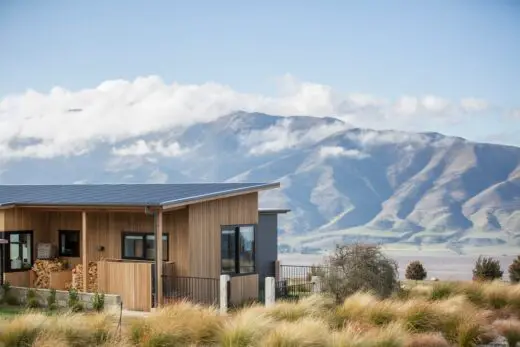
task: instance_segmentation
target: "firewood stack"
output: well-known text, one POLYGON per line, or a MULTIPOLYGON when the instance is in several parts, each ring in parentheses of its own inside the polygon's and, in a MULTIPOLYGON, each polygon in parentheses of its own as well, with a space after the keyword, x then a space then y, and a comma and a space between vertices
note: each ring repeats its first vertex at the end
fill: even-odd
POLYGON ((48 289, 50 282, 50 274, 53 272, 57 272, 61 271, 65 269, 65 264, 58 259, 44 260, 37 259, 34 264, 32 269, 36 275, 36 279, 33 285, 37 288, 43 288, 48 289))
MULTIPOLYGON (((87 292, 95 292, 97 289, 97 262, 90 262, 88 268, 87 281, 87 292)), ((78 264, 73 268, 72 273, 72 282, 70 287, 79 291, 83 291, 83 268, 82 264, 78 264)))

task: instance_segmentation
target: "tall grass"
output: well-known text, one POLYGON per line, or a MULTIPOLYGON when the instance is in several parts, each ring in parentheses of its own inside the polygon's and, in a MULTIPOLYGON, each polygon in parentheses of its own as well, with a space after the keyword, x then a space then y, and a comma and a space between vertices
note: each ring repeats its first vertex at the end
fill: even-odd
POLYGON ((34 313, 27 313, 10 320, 0 320, 0 346, 72 347, 81 346, 126 347, 134 346, 155 347, 196 346, 255 347, 289 347, 293 346, 326 347, 417 347, 472 346, 489 342, 495 338, 497 333, 504 336, 512 343, 520 339, 520 321, 514 318, 520 299, 520 286, 510 286, 499 283, 451 283, 431 286, 428 290, 424 284, 410 289, 407 298, 394 298, 382 300, 369 293, 356 293, 338 305, 332 297, 312 295, 296 303, 282 302, 269 308, 257 304, 248 306, 224 316, 219 315, 218 310, 185 302, 165 307, 145 318, 134 318, 119 330, 116 319, 108 314, 69 313, 52 316, 34 313))

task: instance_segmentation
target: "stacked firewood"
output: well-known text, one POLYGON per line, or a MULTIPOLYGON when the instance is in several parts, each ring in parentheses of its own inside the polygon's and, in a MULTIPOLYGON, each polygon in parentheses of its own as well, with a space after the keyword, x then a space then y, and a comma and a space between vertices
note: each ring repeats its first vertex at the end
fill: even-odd
POLYGON ((37 259, 35 262, 32 269, 35 273, 36 277, 34 284, 35 288, 44 288, 48 289, 50 282, 50 276, 52 272, 57 272, 61 271, 65 269, 65 263, 58 259, 44 260, 37 259))
MULTIPOLYGON (((88 271, 87 278, 87 292, 95 292, 97 289, 97 262, 90 262, 87 271, 88 271)), ((83 291, 83 264, 78 264, 73 268, 72 273, 72 282, 69 287, 79 291, 83 291)))

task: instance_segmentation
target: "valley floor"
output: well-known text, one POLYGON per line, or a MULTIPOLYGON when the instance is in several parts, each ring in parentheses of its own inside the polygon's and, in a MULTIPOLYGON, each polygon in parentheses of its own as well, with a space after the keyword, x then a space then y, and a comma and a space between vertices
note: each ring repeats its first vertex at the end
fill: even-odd
MULTIPOLYGON (((428 278, 436 277, 442 280, 472 280, 472 270, 479 255, 477 253, 466 255, 458 255, 452 252, 442 251, 422 251, 406 252, 399 250, 386 250, 387 255, 398 262, 400 278, 404 279, 404 274, 406 267, 411 261, 418 260, 422 262, 428 273, 428 278)), ((323 263, 325 255, 317 255, 293 253, 278 254, 278 257, 282 265, 314 265, 323 263)), ((504 279, 507 279, 507 269, 517 256, 512 254, 506 256, 494 253, 483 253, 483 255, 492 256, 500 261, 502 269, 504 272, 504 279)), ((520 254, 520 249, 516 251, 520 254)))

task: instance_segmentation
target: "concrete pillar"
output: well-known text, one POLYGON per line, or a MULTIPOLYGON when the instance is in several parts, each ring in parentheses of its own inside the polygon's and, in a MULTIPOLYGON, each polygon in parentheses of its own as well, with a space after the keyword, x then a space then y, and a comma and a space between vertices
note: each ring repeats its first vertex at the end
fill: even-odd
POLYGON ((268 307, 272 307, 275 303, 276 296, 275 291, 275 278, 273 277, 266 277, 265 280, 265 306, 268 307))
POLYGON ((320 276, 312 276, 311 281, 313 284, 313 293, 321 293, 322 291, 322 280, 320 276))
POLYGON ((228 287, 230 284, 230 276, 228 275, 221 275, 220 278, 220 313, 221 315, 225 315, 227 314, 228 304, 228 287))

